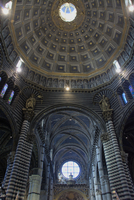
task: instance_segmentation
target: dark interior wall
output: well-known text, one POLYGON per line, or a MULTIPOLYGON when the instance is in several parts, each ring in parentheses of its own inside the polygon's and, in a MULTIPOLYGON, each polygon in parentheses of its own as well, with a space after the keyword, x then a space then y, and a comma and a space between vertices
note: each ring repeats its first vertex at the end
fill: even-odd
MULTIPOLYGON (((125 80, 125 79, 129 79, 129 75, 133 72, 133 67, 134 59, 133 59, 126 65, 126 69, 124 75, 120 75, 120 77, 115 77, 111 82, 111 83, 102 88, 97 87, 96 89, 79 91, 81 90, 75 90, 68 92, 61 90, 50 89, 44 88, 38 85, 35 87, 36 86, 31 83, 33 82, 28 82, 23 78, 19 75, 16 78, 15 84, 20 88, 20 92, 21 92, 15 100, 15 104, 14 102, 10 107, 11 107, 11 111, 13 114, 16 120, 16 122, 20 129, 23 118, 22 109, 25 105, 25 103, 26 99, 30 96, 31 92, 29 89, 29 93, 24 91, 23 89, 27 87, 32 87, 36 90, 40 90, 40 92, 43 96, 43 100, 42 104, 38 99, 37 103, 36 108, 35 110, 36 114, 43 109, 53 105, 60 104, 65 104, 69 103, 72 104, 81 105, 88 108, 93 110, 95 112, 100 116, 102 116, 99 104, 94 105, 93 103, 93 99, 95 94, 100 92, 101 91, 112 90, 113 93, 115 93, 115 96, 110 99, 111 108, 114 110, 113 116, 114 126, 115 124, 116 133, 119 134, 119 130, 118 129, 121 119, 126 111, 128 107, 130 107, 133 102, 133 99, 129 100, 129 101, 126 105, 122 105, 120 101, 119 96, 116 92, 118 88, 118 87, 123 86, 122 85, 125 80)), ((9 77, 13 76, 12 75, 12 67, 5 57, 3 51, 3 62, 2 69, 4 69, 9 77)))

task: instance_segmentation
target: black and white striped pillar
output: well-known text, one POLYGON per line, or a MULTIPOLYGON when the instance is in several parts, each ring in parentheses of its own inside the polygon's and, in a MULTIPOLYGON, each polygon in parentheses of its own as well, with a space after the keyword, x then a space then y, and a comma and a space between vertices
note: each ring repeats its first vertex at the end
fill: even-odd
MULTIPOLYGON (((107 167, 110 184, 112 199, 118 199, 118 198, 122 200, 129 200, 134 199, 134 196, 132 195, 132 191, 130 191, 129 182, 130 181, 126 176, 126 175, 120 151, 118 142, 116 136, 113 123, 111 118, 109 117, 108 116, 107 121, 105 117, 106 123, 107 133, 103 133, 101 136, 101 139, 103 143, 104 151, 107 167)), ((112 114, 111 112, 110 116, 112 114)))
POLYGON ((9 156, 8 154, 7 162, 7 166, 6 171, 3 182, 2 183, 2 189, 3 187, 6 192, 7 189, 10 177, 11 172, 12 170, 13 164, 15 153, 13 150, 12 152, 10 152, 9 156))
POLYGON ((34 113, 32 109, 24 109, 24 118, 25 120, 23 122, 19 140, 15 156, 11 173, 9 182, 6 193, 6 200, 15 200, 16 198, 16 196, 19 192, 19 200, 22 200, 24 197, 26 187, 29 171, 30 164, 32 152, 33 144, 33 135, 30 133, 29 132, 30 120, 31 122, 33 115, 34 117, 34 113))

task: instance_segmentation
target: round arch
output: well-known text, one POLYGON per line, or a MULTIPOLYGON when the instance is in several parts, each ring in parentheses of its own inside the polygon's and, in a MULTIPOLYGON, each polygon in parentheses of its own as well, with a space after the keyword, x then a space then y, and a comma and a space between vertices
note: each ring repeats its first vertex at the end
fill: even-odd
POLYGON ((68 189, 64 190, 56 195, 54 199, 54 200, 58 200, 60 197, 61 196, 65 193, 69 192, 67 193, 71 192, 74 192, 79 194, 85 199, 83 200, 88 200, 88 199, 85 194, 78 190, 71 188, 72 189, 68 189))
MULTIPOLYGON (((79 112, 79 113, 84 115, 90 118, 93 123, 98 126, 98 127, 101 131, 102 132, 106 132, 106 128, 104 120, 96 113, 90 109, 86 107, 75 104, 55 104, 57 105, 50 106, 46 108, 45 108, 35 115, 31 123, 30 127, 29 132, 31 132, 35 133, 36 137, 40 142, 39 142, 41 147, 42 146, 44 145, 44 140, 42 140, 43 136, 41 131, 39 135, 37 131, 36 132, 39 123, 40 123, 42 119, 46 117, 52 115, 50 114, 55 114, 57 112, 64 111, 68 111, 79 112)), ((42 166, 41 161, 39 158, 39 166, 42 166)))
POLYGON ((104 120, 95 112, 92 110, 86 107, 80 105, 74 104, 57 104, 46 108, 42 110, 37 114, 35 116, 32 121, 30 126, 30 130, 34 130, 37 126, 38 122, 41 121, 42 118, 46 116, 54 113, 57 112, 65 110, 67 111, 68 110, 79 112, 82 114, 83 114, 89 117, 95 121, 97 125, 100 129, 100 130, 105 131, 106 131, 106 128, 104 120))

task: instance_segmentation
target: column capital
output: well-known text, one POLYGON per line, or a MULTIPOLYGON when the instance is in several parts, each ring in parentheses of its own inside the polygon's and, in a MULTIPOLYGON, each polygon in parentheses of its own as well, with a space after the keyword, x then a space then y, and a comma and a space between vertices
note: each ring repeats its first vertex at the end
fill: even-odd
POLYGON ((25 121, 26 120, 30 122, 31 122, 32 118, 34 117, 34 113, 33 109, 28 108, 24 108, 22 109, 23 111, 25 121))
POLYGON ((109 140, 109 136, 107 132, 106 133, 102 133, 100 137, 101 141, 103 142, 107 142, 109 140))
POLYGON ((112 119, 113 109, 110 109, 102 112, 103 117, 106 122, 112 119))
POLYGON ((100 189, 96 189, 96 195, 101 195, 102 193, 100 189))
POLYGON ((27 141, 30 143, 34 143, 33 142, 35 138, 35 134, 33 133, 28 133, 27 137, 27 141))
POLYGON ((108 175, 104 175, 101 177, 102 181, 103 185, 104 185, 109 182, 108 175))

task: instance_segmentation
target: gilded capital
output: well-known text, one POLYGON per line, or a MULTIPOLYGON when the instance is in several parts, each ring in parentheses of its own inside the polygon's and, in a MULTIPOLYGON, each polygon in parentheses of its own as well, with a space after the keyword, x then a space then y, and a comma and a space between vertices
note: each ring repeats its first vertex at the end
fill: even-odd
POLYGON ((107 142, 109 140, 109 136, 107 132, 102 134, 101 135, 100 137, 102 142, 107 142))
POLYGON ((112 119, 113 109, 108 109, 110 110, 104 111, 102 113, 103 117, 105 121, 108 121, 112 119))
POLYGON ((22 109, 23 111, 25 121, 26 120, 30 122, 31 122, 31 121, 34 116, 34 111, 32 109, 28 109, 24 108, 22 109))
POLYGON ((34 143, 33 142, 35 138, 35 134, 33 133, 28 133, 27 137, 27 141, 30 143, 34 143))

